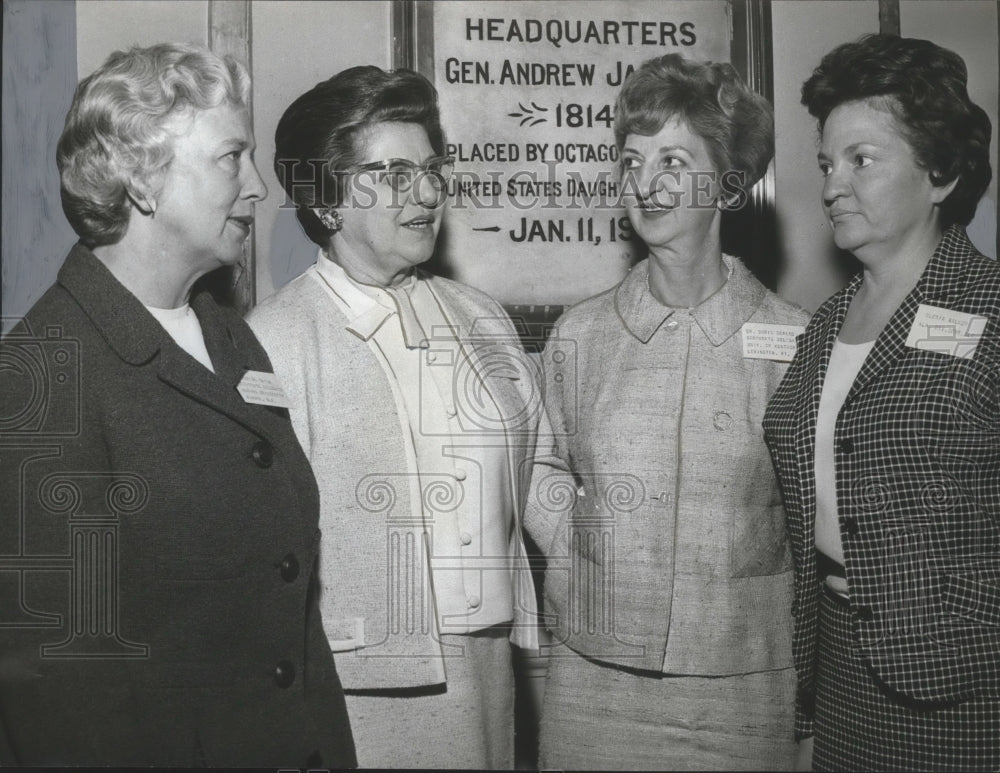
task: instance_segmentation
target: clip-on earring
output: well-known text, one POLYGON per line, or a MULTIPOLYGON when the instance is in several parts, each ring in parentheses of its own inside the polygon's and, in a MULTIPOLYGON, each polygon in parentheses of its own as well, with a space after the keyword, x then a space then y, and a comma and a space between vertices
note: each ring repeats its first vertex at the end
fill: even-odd
POLYGON ((717 208, 721 211, 726 211, 735 209, 738 202, 738 196, 734 194, 730 196, 720 195, 717 200, 717 208))
POLYGON ((343 227, 343 218, 340 212, 331 207, 320 210, 317 214, 318 218, 323 226, 332 233, 338 232, 343 227))

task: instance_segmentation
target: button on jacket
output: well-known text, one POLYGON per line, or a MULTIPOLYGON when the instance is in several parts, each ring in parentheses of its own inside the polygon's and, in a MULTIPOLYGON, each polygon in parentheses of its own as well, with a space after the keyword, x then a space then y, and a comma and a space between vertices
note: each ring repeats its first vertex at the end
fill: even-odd
POLYGON ((361 294, 339 267, 320 256, 320 261, 258 306, 247 319, 270 355, 289 396, 291 420, 315 471, 320 490, 324 536, 320 565, 322 618, 346 689, 383 689, 438 684, 446 681, 447 657, 437 633, 467 633, 513 620, 512 642, 523 647, 535 624, 533 587, 521 543, 521 516, 528 490, 525 469, 533 451, 540 414, 535 369, 527 362, 513 325, 496 302, 476 290, 417 271, 417 286, 438 306, 447 330, 426 318, 425 345, 406 352, 395 313, 361 294), (427 470, 419 467, 420 460, 434 460, 427 470), (504 461, 485 470, 488 459, 504 461))
POLYGON ((539 453, 534 470, 526 527, 546 556, 545 613, 555 637, 583 655, 619 665, 678 674, 726 675, 791 667, 791 565, 781 501, 760 426, 766 402, 787 366, 783 362, 743 358, 741 326, 748 322, 802 326, 807 315, 766 290, 737 259, 725 257, 732 276, 713 296, 689 311, 659 305, 648 290, 648 262, 639 263, 619 286, 577 305, 562 316, 544 351, 546 405, 556 438, 548 454, 539 453))
MULTIPOLYGON (((1000 266, 977 252, 960 226, 947 230, 918 282, 881 332, 846 398, 835 425, 836 488, 847 579, 854 623, 855 647, 889 688, 917 700, 944 701, 1000 693, 1000 322, 1000 266), (987 318, 973 357, 955 356, 971 347, 977 331, 929 331, 935 351, 906 346, 920 303, 987 318)), ((820 582, 816 574, 814 444, 818 404, 832 348, 861 280, 860 275, 820 307, 798 345, 798 353, 767 409, 764 426, 784 493, 796 567, 794 653, 799 682, 798 735, 811 734, 820 582)))
POLYGON ((316 607, 313 569, 319 545, 317 486, 284 410, 246 403, 235 388, 248 370, 271 372, 269 360, 243 321, 201 293, 192 299, 216 373, 191 358, 90 251, 77 245, 62 266, 57 282, 2 342, 0 456, 0 734, 14 763, 147 766, 304 767, 311 758, 334 768, 356 764, 341 687, 316 607))
MULTIPOLYGON (((451 321, 429 283, 412 274, 400 286, 387 289, 353 282, 341 267, 321 254, 309 276, 320 278, 332 301, 350 322, 347 328, 366 341, 393 390, 408 459, 407 474, 362 478, 355 490, 370 493, 373 482, 409 489, 410 500, 422 503, 409 535, 424 549, 412 552, 415 576, 429 572, 428 593, 421 594, 428 606, 422 620, 436 624, 436 634, 466 634, 513 620, 512 572, 507 557, 524 553, 520 530, 514 528, 507 439, 501 428, 515 426, 507 420, 496 401, 497 384, 477 388, 476 373, 499 369, 469 358, 470 336, 451 321), (406 295, 401 307, 408 311, 399 317, 395 296, 406 295), (467 544, 460 539, 463 533, 470 537, 467 544)), ((509 366, 510 349, 504 349, 499 366, 509 366)), ((280 354, 274 358, 279 370, 286 364, 280 354)), ((392 538, 403 536, 398 521, 392 538)), ((301 415, 296 404, 293 422, 301 415)))

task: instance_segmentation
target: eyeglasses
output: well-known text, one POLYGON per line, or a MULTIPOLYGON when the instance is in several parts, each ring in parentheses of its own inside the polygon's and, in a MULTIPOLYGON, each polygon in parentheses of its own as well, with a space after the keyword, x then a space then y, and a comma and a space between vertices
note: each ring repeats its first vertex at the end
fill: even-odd
POLYGON ((423 164, 417 164, 407 159, 394 158, 357 165, 351 171, 357 172, 372 171, 380 172, 378 178, 380 182, 387 182, 395 192, 404 193, 410 190, 415 183, 420 183, 427 178, 438 192, 443 191, 454 171, 454 157, 450 156, 433 157, 423 164))

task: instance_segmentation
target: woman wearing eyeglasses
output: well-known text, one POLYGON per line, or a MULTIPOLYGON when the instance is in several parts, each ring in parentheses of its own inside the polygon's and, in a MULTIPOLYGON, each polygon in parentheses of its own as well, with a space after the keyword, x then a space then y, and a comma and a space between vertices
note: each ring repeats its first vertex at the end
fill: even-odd
POLYGON ((435 88, 418 73, 365 66, 345 70, 297 98, 281 117, 276 133, 275 168, 307 235, 320 247, 316 263, 256 309, 248 320, 266 348, 291 404, 292 423, 316 473, 321 495, 321 610, 345 691, 361 767, 513 768, 514 740, 511 643, 534 647, 534 596, 519 527, 526 491, 518 479, 533 448, 539 407, 533 374, 502 307, 482 293, 417 269, 433 255, 453 160, 445 156, 435 88))

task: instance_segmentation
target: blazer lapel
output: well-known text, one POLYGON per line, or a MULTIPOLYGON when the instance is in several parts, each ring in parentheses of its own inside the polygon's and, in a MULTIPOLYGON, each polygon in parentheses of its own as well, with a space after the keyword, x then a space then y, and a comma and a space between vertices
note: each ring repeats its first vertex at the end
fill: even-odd
MULTIPOLYGON (((504 429, 510 446, 525 445, 527 439, 533 438, 533 427, 525 425, 526 402, 524 395, 527 380, 536 378, 536 372, 532 362, 520 347, 516 334, 508 330, 504 321, 483 316, 481 312, 467 309, 466 301, 444 285, 436 286, 432 280, 426 283, 443 315, 459 333, 458 340, 463 358, 472 364, 474 371, 504 419, 504 429), (501 379, 512 383, 513 389, 494 388, 501 379), (515 417, 516 425, 508 425, 507 417, 515 417)), ((537 394, 537 390, 531 389, 531 394, 537 394)))
POLYGON ((915 289, 906 297, 877 338, 874 344, 845 399, 844 405, 850 404, 866 385, 881 374, 903 356, 908 333, 918 306, 921 301, 919 292, 915 289))
POLYGON ((102 336, 121 359, 132 365, 140 365, 150 361, 159 351, 166 333, 135 296, 124 287, 92 252, 80 243, 72 248, 59 272, 58 281, 74 298, 102 336))
POLYGON ((851 301, 860 283, 860 277, 856 277, 842 290, 825 303, 817 312, 800 341, 796 358, 804 363, 799 383, 799 398, 795 403, 803 408, 797 412, 794 432, 798 475, 802 497, 804 544, 809 545, 813 544, 815 505, 815 430, 823 384, 836 337, 842 325, 851 301))
POLYGON ((262 349, 246 327, 232 323, 206 292, 191 301, 202 327, 207 349, 217 372, 213 374, 181 349, 134 295, 125 288, 90 250, 79 244, 72 249, 59 273, 59 282, 76 300, 111 347, 124 362, 139 367, 158 357, 157 371, 161 380, 196 400, 221 412, 257 433, 273 439, 280 434, 286 412, 282 408, 278 412, 247 404, 235 388, 247 369, 272 371, 262 349))
POLYGON ((196 400, 217 410, 257 433, 274 440, 282 434, 287 424, 287 409, 265 407, 247 403, 236 388, 248 371, 274 372, 262 349, 245 326, 219 308, 208 292, 202 292, 192 301, 192 305, 198 317, 215 373, 210 372, 171 341, 162 347, 158 373, 161 380, 196 400))
POLYGON ((801 379, 805 410, 798 416, 797 435, 800 451, 806 450, 803 444, 808 443, 808 459, 801 460, 812 465, 814 453, 814 432, 823 385, 835 341, 845 319, 847 311, 860 283, 860 277, 856 277, 842 290, 817 311, 812 325, 800 342, 800 350, 797 354, 805 364, 801 379))
POLYGON ((906 354, 906 342, 920 303, 948 307, 961 292, 963 285, 962 261, 975 252, 960 226, 953 226, 946 231, 913 290, 908 294, 876 340, 845 400, 845 405, 849 404, 863 388, 906 354))

